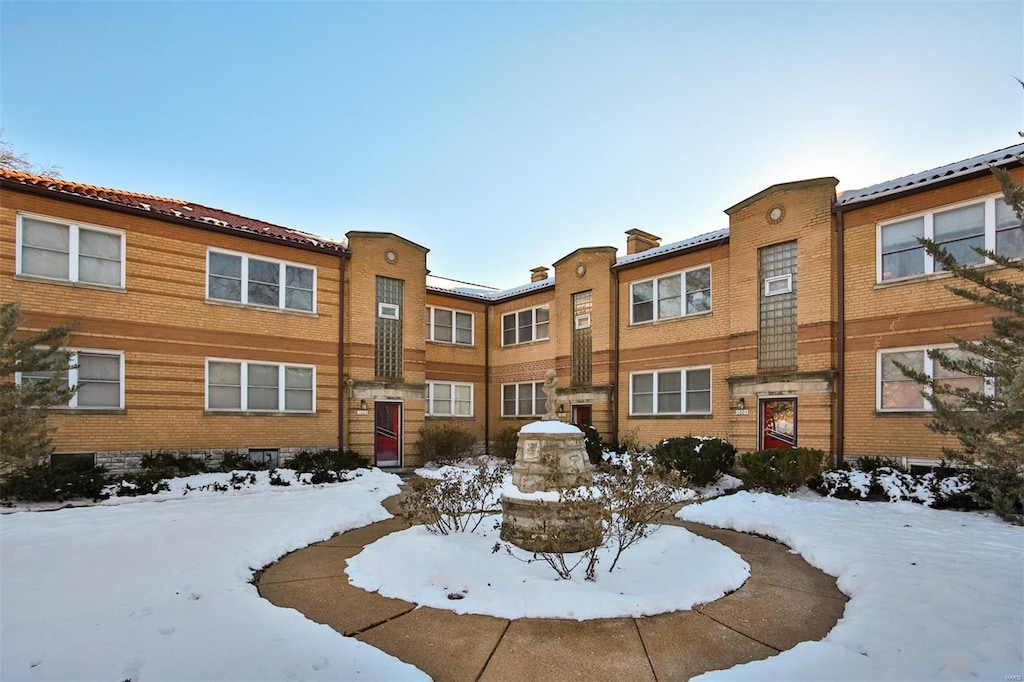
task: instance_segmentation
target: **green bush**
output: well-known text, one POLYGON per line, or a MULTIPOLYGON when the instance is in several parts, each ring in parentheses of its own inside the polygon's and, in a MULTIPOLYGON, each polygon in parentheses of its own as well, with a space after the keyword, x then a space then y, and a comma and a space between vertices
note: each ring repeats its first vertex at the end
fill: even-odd
POLYGON ((508 460, 514 460, 517 451, 519 427, 513 426, 508 426, 497 431, 492 442, 491 455, 500 458, 508 460))
POLYGON ((334 482, 342 478, 341 473, 361 468, 365 468, 367 464, 359 454, 352 450, 323 449, 315 451, 302 451, 293 456, 286 466, 300 473, 309 473, 313 475, 314 483, 334 482))
POLYGON ((162 451, 142 456, 140 463, 141 468, 146 472, 164 478, 173 478, 181 476, 187 476, 207 472, 207 465, 204 459, 187 455, 178 455, 171 452, 162 451))
POLYGON ((27 467, 9 473, 0 478, 0 498, 7 500, 17 500, 29 502, 63 502, 70 499, 87 498, 96 501, 109 497, 103 490, 107 483, 106 469, 102 467, 83 469, 72 462, 55 462, 27 467))
POLYGON ((248 453, 242 453, 234 451, 224 453, 220 466, 220 471, 226 473, 238 470, 247 471, 264 470, 274 468, 267 462, 263 461, 255 462, 248 453))
POLYGON ((600 464, 603 460, 603 456, 604 446, 600 435, 597 429, 592 425, 585 425, 573 424, 583 432, 585 441, 585 448, 591 464, 600 464))
POLYGON ((855 469, 866 473, 870 473, 881 468, 886 468, 905 473, 909 473, 909 470, 904 466, 900 460, 893 458, 869 456, 863 456, 857 458, 853 464, 845 462, 843 468, 850 469, 855 469))
POLYGON ((688 436, 667 439, 651 448, 651 454, 655 462, 667 469, 674 470, 683 476, 691 486, 702 487, 712 484, 731 469, 735 461, 736 448, 726 440, 718 438, 707 438, 696 436, 688 436))
POLYGON ((117 497, 146 495, 169 490, 169 485, 163 476, 150 472, 142 472, 138 473, 130 473, 112 478, 113 494, 117 497))
POLYGON ((980 466, 973 471, 975 486, 973 492, 974 500, 982 507, 989 508, 1006 521, 1024 526, 1024 473, 1018 470, 1014 471, 1008 467, 980 466))
POLYGON ((422 430, 420 446, 425 461, 443 462, 461 459, 470 455, 477 439, 473 433, 467 429, 455 424, 441 422, 428 425, 422 430))
POLYGON ((740 458, 741 465, 746 470, 742 477, 745 484, 753 488, 763 488, 775 493, 790 491, 813 482, 821 474, 824 455, 823 451, 807 448, 793 448, 791 449, 774 449, 742 454, 740 458))

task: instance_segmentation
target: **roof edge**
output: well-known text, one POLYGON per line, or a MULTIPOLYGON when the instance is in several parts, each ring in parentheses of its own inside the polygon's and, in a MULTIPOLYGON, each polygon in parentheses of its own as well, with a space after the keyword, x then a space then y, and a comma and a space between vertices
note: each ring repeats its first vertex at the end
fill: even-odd
POLYGON ((769 194, 778 191, 787 191, 820 185, 830 185, 834 188, 839 184, 839 180, 831 176, 824 176, 822 177, 802 180, 775 184, 768 187, 724 210, 724 213, 730 216, 749 205, 763 198, 769 194))

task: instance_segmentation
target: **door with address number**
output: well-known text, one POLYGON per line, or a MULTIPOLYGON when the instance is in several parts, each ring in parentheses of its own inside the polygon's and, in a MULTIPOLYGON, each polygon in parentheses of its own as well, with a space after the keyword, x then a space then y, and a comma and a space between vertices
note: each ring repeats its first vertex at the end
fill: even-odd
POLYGON ((795 448, 797 443, 797 398, 769 398, 759 400, 760 423, 759 436, 759 449, 795 448))

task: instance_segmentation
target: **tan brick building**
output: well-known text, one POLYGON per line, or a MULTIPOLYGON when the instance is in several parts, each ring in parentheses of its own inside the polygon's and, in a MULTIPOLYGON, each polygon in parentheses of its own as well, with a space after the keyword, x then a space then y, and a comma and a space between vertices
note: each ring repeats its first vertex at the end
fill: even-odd
POLYGON ((956 298, 945 289, 949 275, 936 269, 913 237, 932 237, 972 259, 971 244, 1024 256, 1021 222, 1003 202, 989 165, 1007 166, 1017 181, 1024 181, 1024 144, 837 196, 835 177, 776 184, 726 209, 729 228, 672 243, 638 229, 628 230, 625 255, 610 246, 584 246, 530 273, 530 283, 504 291, 430 275, 426 248, 391 233, 350 232, 344 244, 202 206, 0 170, 0 294, 22 303, 24 331, 79 319, 71 342, 80 366, 68 375, 80 388, 72 405, 52 412, 57 453, 84 453, 109 466, 133 466, 140 453, 156 450, 200 452, 239 450, 284 460, 299 448, 350 447, 384 467, 420 465, 419 437, 425 425, 450 422, 472 431, 482 447, 500 431, 537 418, 545 409, 540 386, 551 367, 558 373, 558 416, 594 425, 608 441, 633 436, 643 443, 686 434, 725 436, 743 450, 796 445, 819 448, 837 457, 871 455, 905 457, 913 463, 937 460, 945 442, 926 428, 930 408, 918 389, 893 371, 897 360, 934 372, 925 350, 950 344, 950 333, 973 339, 989 330, 991 311, 956 298))

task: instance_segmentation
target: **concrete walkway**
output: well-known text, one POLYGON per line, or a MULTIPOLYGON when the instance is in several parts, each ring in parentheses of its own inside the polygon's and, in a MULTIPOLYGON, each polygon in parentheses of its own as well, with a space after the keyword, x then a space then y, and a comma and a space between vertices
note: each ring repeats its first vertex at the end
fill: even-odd
MULTIPOLYGON (((344 561, 378 538, 409 526, 397 518, 343 533, 290 554, 265 569, 256 582, 261 595, 278 606, 294 608, 310 618, 363 641, 419 668, 436 680, 685 680, 702 673, 768 657, 804 641, 822 639, 842 616, 847 599, 837 588, 834 579, 815 569, 783 545, 759 537, 666 518, 668 522, 731 547, 751 565, 751 576, 739 590, 693 611, 681 611, 649 617, 574 621, 554 619, 506 619, 477 615, 461 615, 382 596, 349 585, 344 561)), ((394 513, 394 497, 384 503, 394 513)), ((410 556, 410 570, 414 570, 415 560, 410 556)))

